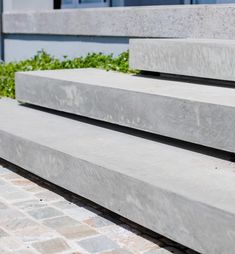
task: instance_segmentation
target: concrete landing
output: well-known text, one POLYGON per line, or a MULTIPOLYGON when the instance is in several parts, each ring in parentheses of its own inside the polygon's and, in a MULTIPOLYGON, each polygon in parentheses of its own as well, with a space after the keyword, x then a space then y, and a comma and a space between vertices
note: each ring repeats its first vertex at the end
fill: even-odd
POLYGON ((235 43, 233 40, 197 39, 134 39, 130 41, 130 64, 131 68, 149 71, 167 73, 215 79, 235 81, 235 43))
POLYGON ((153 133, 231 152, 235 153, 235 88, 218 87, 184 82, 164 80, 153 78, 140 77, 118 73, 94 69, 78 69, 76 70, 43 71, 20 73, 16 73, 16 96, 18 100, 29 103, 49 108, 84 116, 153 133))
POLYGON ((65 116, 61 116, 18 105, 16 101, 1 99, 0 104, 0 157, 9 161, 47 180, 95 202, 137 223, 202 253, 220 254, 234 254, 235 220, 235 168, 234 163, 178 147, 154 140, 139 137, 83 122, 65 116))

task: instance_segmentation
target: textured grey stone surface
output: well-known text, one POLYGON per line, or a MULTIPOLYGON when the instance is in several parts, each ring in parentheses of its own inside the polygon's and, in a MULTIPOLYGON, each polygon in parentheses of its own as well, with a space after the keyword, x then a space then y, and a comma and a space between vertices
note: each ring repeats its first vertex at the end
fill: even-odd
POLYGON ((134 39, 130 41, 130 66, 135 69, 157 72, 176 74, 200 77, 213 79, 217 79, 235 81, 235 40, 219 40, 211 39, 207 40, 197 39, 134 39))
POLYGON ((101 120, 150 132, 215 148, 233 152, 235 152, 235 134, 234 130, 235 126, 235 88, 230 88, 175 81, 133 76, 124 74, 93 69, 80 69, 76 70, 45 71, 21 73, 16 73, 16 96, 18 100, 29 103, 45 107, 101 120))
POLYGON ((15 101, 2 99, 0 103, 0 157, 22 167, 31 172, 60 186, 87 198, 121 215, 157 232, 175 240, 200 252, 215 254, 219 253, 234 254, 235 218, 235 180, 234 163, 180 147, 139 137, 105 128, 96 126, 63 116, 60 116, 19 105, 15 101))
POLYGON ((37 12, 15 13, 3 14, 3 27, 4 33, 27 34, 49 34, 72 35, 85 35, 108 36, 141 37, 178 37, 183 38, 187 37, 194 38, 208 38, 231 39, 235 39, 235 4, 230 4, 226 5, 198 5, 192 6, 188 5, 174 6, 134 7, 100 8, 95 10, 94 16, 94 9, 66 10, 37 12))

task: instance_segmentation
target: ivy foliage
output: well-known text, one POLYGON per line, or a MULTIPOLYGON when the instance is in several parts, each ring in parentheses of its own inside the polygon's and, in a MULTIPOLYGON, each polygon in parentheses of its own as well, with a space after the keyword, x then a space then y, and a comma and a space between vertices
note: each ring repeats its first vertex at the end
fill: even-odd
POLYGON ((0 97, 6 97, 15 98, 15 73, 21 71, 47 70, 63 69, 86 68, 96 68, 103 69, 109 71, 111 70, 126 73, 130 73, 135 71, 129 70, 128 60, 129 56, 129 52, 124 52, 115 58, 113 55, 106 55, 99 53, 95 53, 86 55, 88 56, 71 59, 65 56, 61 60, 57 58, 50 55, 44 51, 40 51, 33 57, 29 59, 16 62, 4 63, 0 63, 0 97))

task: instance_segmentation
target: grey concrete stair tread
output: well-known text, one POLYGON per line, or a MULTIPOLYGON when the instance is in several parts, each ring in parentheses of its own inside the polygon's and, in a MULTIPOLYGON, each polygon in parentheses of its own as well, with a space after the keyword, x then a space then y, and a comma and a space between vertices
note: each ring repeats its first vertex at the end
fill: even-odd
POLYGON ((41 111, 20 105, 15 101, 3 98, 0 102, 0 157, 26 169, 58 185, 85 197, 150 229, 155 231, 196 250, 202 253, 220 253, 233 254, 235 227, 235 168, 234 163, 207 155, 171 145, 158 142, 82 122, 78 120, 41 111))
POLYGON ((235 42, 232 40, 204 39, 134 39, 130 41, 130 66, 133 68, 148 71, 167 73, 192 76, 205 78, 235 81, 235 42))
POLYGON ((16 73, 16 96, 18 100, 45 107, 105 121, 154 133, 231 152, 235 152, 235 132, 233 131, 235 127, 235 89, 230 87, 222 87, 153 78, 149 78, 141 76, 130 75, 93 69, 79 69, 75 70, 40 71, 16 73))
POLYGON ((3 32, 7 34, 29 34, 66 35, 87 36, 134 37, 175 38, 207 38, 230 39, 235 39, 235 29, 234 27, 235 19, 234 15, 235 7, 233 3, 232 4, 190 5, 171 5, 131 7, 107 8, 102 8, 96 9, 94 14, 94 9, 86 9, 41 11, 34 12, 33 16, 31 12, 19 13, 3 13, 3 32), (110 20, 113 22, 106 22, 110 20))
MULTIPOLYGON (((17 96, 20 100, 22 95, 24 96, 22 89, 31 87, 31 89, 38 84, 28 83, 32 80, 33 82, 37 78, 43 78, 39 80, 42 82, 42 79, 47 79, 47 85, 50 85, 49 81, 64 81, 77 83, 77 85, 82 84, 101 87, 125 90, 144 93, 178 98, 188 100, 192 100, 229 106, 235 106, 235 92, 233 88, 216 87, 204 85, 196 85, 192 83, 186 82, 162 80, 152 77, 124 74, 116 72, 89 68, 87 69, 75 69, 40 71, 18 72, 16 76, 17 85, 17 96), (26 78, 27 83, 23 85, 23 78, 26 78)), ((26 91, 30 93, 31 91, 26 91)), ((34 93, 33 89, 32 93, 34 93)))

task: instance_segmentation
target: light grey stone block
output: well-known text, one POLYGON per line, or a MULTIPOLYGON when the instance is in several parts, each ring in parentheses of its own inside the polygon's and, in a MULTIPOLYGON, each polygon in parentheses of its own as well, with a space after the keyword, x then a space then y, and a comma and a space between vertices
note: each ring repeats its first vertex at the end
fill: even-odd
POLYGON ((47 180, 93 201, 135 222, 202 253, 218 254, 219 253, 234 254, 235 220, 235 180, 234 163, 198 152, 178 146, 139 137, 83 122, 61 115, 61 116, 18 105, 16 101, 1 99, 0 104, 0 157, 5 159, 47 180))
POLYGON ((235 92, 234 88, 230 88, 164 80, 153 78, 148 78, 141 76, 135 76, 93 69, 79 69, 75 70, 44 71, 16 73, 16 96, 18 100, 29 103, 45 107, 88 117, 153 133, 211 147, 232 152, 235 152, 235 134, 234 130, 235 126, 235 92))
POLYGON ((166 73, 193 76, 205 78, 235 81, 235 40, 216 40, 212 39, 208 40, 194 39, 134 39, 130 41, 130 64, 131 68, 149 71, 166 73))
POLYGON ((3 15, 3 32, 9 34, 46 34, 69 35, 84 35, 107 36, 138 37, 188 38, 208 38, 231 39, 235 39, 235 4, 229 4, 227 5, 194 5, 162 6, 138 7, 97 8, 94 13, 94 9, 65 10, 41 12, 9 13, 3 15))

